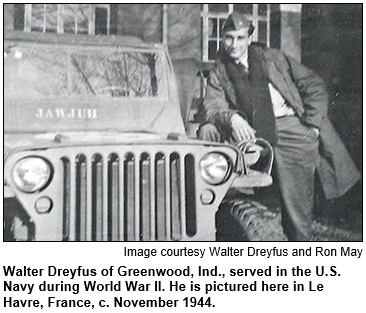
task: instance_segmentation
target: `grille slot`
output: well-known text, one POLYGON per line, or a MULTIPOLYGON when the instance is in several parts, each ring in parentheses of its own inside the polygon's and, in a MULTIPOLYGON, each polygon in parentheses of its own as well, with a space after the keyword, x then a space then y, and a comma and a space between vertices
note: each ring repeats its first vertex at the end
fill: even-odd
POLYGON ((128 241, 136 240, 135 237, 135 214, 136 210, 135 205, 136 204, 135 197, 135 160, 133 154, 128 154, 124 161, 124 191, 125 189, 124 196, 124 216, 125 224, 123 238, 128 241))
POLYGON ((172 234, 172 239, 177 240, 181 240, 181 222, 180 224, 181 218, 180 212, 181 204, 181 196, 180 198, 181 193, 180 170, 180 158, 178 154, 174 153, 170 156, 170 204, 171 202, 170 209, 170 217, 172 234))
POLYGON ((155 156, 155 200, 156 206, 155 208, 156 212, 155 216, 156 234, 156 239, 159 241, 166 239, 167 225, 166 202, 166 165, 165 156, 160 153, 155 156))
POLYGON ((151 225, 151 183, 150 174, 151 168, 150 159, 148 154, 143 154, 140 160, 140 219, 139 217, 140 225, 140 240, 147 241, 151 239, 151 230, 152 232, 151 225))
POLYGON ((112 154, 109 159, 108 164, 108 226, 108 241, 116 241, 120 240, 120 233, 123 233, 123 215, 120 215, 119 207, 120 203, 119 193, 120 187, 119 177, 120 173, 119 171, 120 161, 116 154, 112 154))
POLYGON ((188 236, 193 237, 197 232, 197 227, 196 204, 196 191, 194 181, 195 183, 195 171, 191 170, 194 166, 194 159, 193 155, 189 154, 185 156, 185 182, 186 190, 185 188, 186 214, 185 216, 186 220, 186 231, 188 236))
POLYGON ((196 235, 196 214, 195 173, 195 160, 193 155, 189 154, 185 155, 175 152, 166 154, 161 152, 152 154, 131 152, 105 154, 98 152, 89 155, 80 154, 75 156, 66 156, 61 158, 63 174, 63 240, 87 241, 152 241, 181 240, 196 235))
POLYGON ((77 188, 76 193, 76 211, 75 209, 76 217, 76 230, 75 235, 77 241, 86 241, 87 221, 87 168, 86 159, 84 155, 79 155, 76 160, 76 184, 77 188))

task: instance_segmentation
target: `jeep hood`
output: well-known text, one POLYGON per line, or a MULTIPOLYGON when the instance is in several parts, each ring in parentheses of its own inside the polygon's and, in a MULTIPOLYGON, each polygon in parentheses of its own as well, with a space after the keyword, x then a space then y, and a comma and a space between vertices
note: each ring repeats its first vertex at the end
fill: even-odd
POLYGON ((46 133, 38 133, 4 134, 4 146, 6 151, 13 149, 24 147, 27 148, 37 148, 58 146, 62 145, 64 146, 92 144, 94 145, 109 144, 131 144, 143 142, 157 142, 165 140, 166 142, 166 137, 161 135, 150 133, 139 133, 141 132, 134 133, 126 132, 128 133, 106 132, 50 132, 46 133))

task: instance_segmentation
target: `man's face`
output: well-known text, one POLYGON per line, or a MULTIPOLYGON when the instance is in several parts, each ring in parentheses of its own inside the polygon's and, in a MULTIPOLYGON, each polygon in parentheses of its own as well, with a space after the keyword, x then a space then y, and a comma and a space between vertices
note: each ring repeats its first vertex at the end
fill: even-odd
POLYGON ((248 48, 252 41, 252 36, 249 36, 248 32, 249 28, 243 28, 243 29, 232 31, 228 31, 225 33, 223 43, 224 43, 224 47, 229 56, 233 58, 234 59, 240 59, 244 56, 248 49, 248 48))

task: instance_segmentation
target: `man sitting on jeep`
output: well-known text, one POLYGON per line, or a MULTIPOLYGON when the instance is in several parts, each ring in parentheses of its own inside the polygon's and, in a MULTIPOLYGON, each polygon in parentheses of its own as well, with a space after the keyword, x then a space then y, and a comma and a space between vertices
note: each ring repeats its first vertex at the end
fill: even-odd
POLYGON ((252 42, 254 29, 251 23, 241 14, 234 12, 228 18, 223 26, 224 37, 223 48, 218 52, 216 65, 209 75, 207 93, 203 104, 207 123, 201 126, 198 132, 199 139, 218 142, 227 141, 237 143, 259 137, 267 140, 274 146, 276 171, 283 202, 282 219, 284 230, 290 241, 309 241, 313 239, 312 217, 314 202, 314 182, 316 169, 318 172, 327 198, 341 197, 359 180, 360 176, 345 148, 332 126, 327 116, 328 94, 321 78, 312 71, 280 51, 252 42))

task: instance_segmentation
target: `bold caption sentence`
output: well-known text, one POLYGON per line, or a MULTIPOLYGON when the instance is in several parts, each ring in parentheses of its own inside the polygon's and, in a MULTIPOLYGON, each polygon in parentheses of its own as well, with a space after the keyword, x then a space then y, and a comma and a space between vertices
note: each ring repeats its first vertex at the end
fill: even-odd
POLYGON ((92 308, 125 307, 206 307, 211 308, 215 307, 215 297, 217 293, 228 292, 302 292, 306 291, 315 292, 321 292, 325 290, 325 284, 318 282, 318 278, 329 276, 329 278, 342 276, 336 266, 315 266, 311 268, 296 266, 288 268, 270 265, 264 268, 227 268, 216 266, 211 267, 197 266, 191 266, 163 268, 133 268, 122 265, 120 266, 110 266, 102 269, 88 268, 81 266, 74 268, 62 268, 54 266, 39 268, 8 266, 3 266, 3 274, 5 278, 3 288, 4 293, 3 302, 4 308, 31 307, 42 308, 46 307, 53 308, 88 307, 92 308), (40 282, 19 282, 20 279, 28 280, 37 276, 40 282), (143 299, 134 299, 133 292, 146 295, 143 299), (271 282, 271 277, 281 277, 275 283, 271 282), (194 296, 180 297, 184 293, 194 294, 194 296), (24 294, 41 298, 38 299, 30 299, 24 294), (94 294, 88 299, 83 298, 89 294, 94 294), (111 278, 107 283, 105 277, 111 278), (42 293, 46 295, 41 299, 42 293), (292 278, 289 283, 288 277, 292 278))

